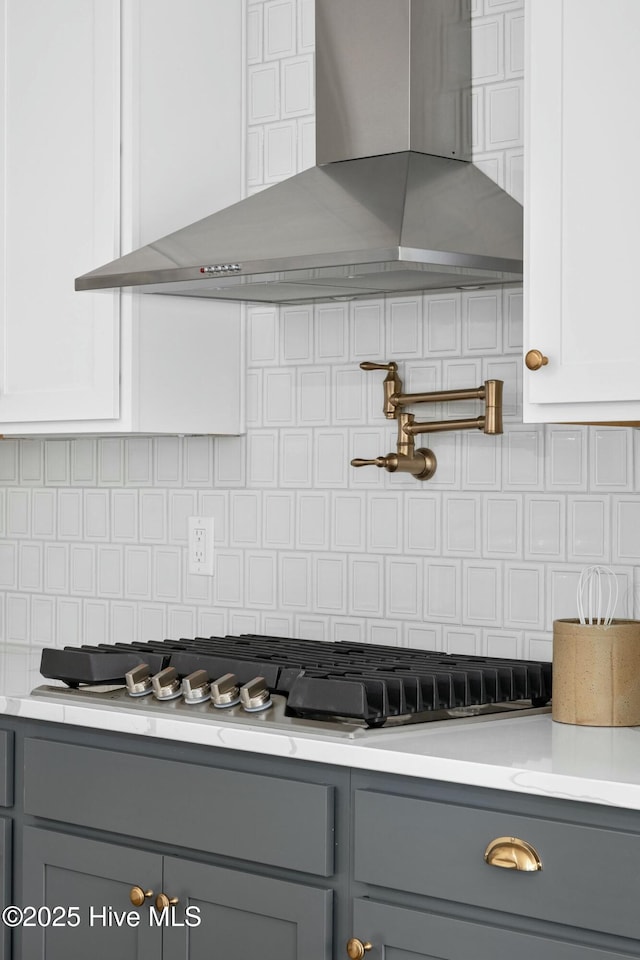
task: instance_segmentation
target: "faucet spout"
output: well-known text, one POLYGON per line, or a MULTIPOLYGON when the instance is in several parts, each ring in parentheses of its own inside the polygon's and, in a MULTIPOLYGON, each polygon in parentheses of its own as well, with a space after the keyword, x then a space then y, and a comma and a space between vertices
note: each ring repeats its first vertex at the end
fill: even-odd
POLYGON ((380 363, 366 361, 359 364, 362 370, 386 370, 387 374, 383 382, 384 396, 383 414, 388 419, 396 419, 398 423, 396 452, 370 460, 355 459, 350 462, 355 467, 373 465, 391 472, 408 472, 418 479, 428 479, 434 475, 437 463, 435 456, 428 448, 415 449, 415 434, 459 430, 478 429, 489 435, 501 434, 503 430, 502 411, 503 382, 499 380, 488 380, 478 387, 455 390, 443 390, 420 393, 403 393, 403 387, 396 362, 380 363), (411 404, 422 403, 449 403, 463 400, 483 400, 485 404, 484 415, 474 418, 417 422, 414 415, 406 412, 403 408, 411 404))

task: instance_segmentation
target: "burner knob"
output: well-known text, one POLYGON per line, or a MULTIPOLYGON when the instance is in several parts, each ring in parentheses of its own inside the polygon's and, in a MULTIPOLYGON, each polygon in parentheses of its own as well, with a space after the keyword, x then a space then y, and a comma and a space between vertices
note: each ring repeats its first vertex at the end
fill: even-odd
POLYGON ((181 684, 176 671, 174 667, 167 667, 152 677, 153 694, 157 699, 162 701, 175 699, 181 695, 181 684))
POLYGON ((210 687, 208 675, 205 670, 198 670, 183 679, 182 684, 182 692, 185 703, 194 704, 205 702, 210 698, 210 687))
POLYGON ((211 683, 211 701, 214 707, 219 708, 225 708, 233 706, 240 702, 239 689, 235 675, 230 673, 221 677, 216 681, 211 683))
POLYGON ((240 688, 240 700, 243 708, 249 712, 258 712, 266 709, 272 706, 272 702, 270 696, 270 692, 263 677, 256 677, 240 688))
POLYGON ((141 664, 125 674, 125 681, 127 693, 133 697, 141 697, 151 693, 152 689, 151 671, 147 664, 141 664))

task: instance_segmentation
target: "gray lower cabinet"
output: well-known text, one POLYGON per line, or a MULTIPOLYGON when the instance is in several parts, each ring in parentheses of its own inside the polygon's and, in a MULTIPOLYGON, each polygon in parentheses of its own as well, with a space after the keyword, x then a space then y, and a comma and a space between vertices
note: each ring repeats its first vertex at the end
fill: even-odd
POLYGON ((622 954, 562 941, 546 935, 534 935, 491 925, 489 915, 487 923, 465 921, 424 911, 409 909, 363 898, 354 902, 354 929, 359 940, 372 945, 366 954, 367 960, 472 960, 494 960, 498 957, 516 957, 520 960, 609 960, 629 960, 629 953, 622 954))
POLYGON ((258 957, 262 960, 331 960, 332 918, 332 891, 235 870, 190 862, 182 859, 166 857, 164 865, 164 886, 167 897, 177 897, 180 904, 187 908, 196 908, 200 924, 194 927, 168 926, 164 932, 165 957, 177 960, 209 960, 213 957, 258 957))
POLYGON ((137 885, 156 891, 162 888, 162 856, 148 852, 37 828, 25 827, 23 835, 23 908, 44 906, 53 911, 51 922, 48 926, 46 911, 35 916, 29 927, 26 920, 21 931, 21 950, 18 955, 23 960, 65 960, 75 957, 94 960, 157 960, 162 951, 162 930, 145 922, 145 908, 140 908, 141 922, 137 927, 116 925, 115 916, 133 910, 129 895, 132 886, 137 885), (58 916, 56 927, 55 908, 62 908, 58 913, 77 907, 78 924, 73 916, 58 916))
POLYGON ((0 730, 0 806, 9 807, 13 806, 13 732, 0 730))
POLYGON ((86 957, 92 960, 155 960, 162 955, 173 960, 210 960, 211 956, 256 955, 263 960, 331 960, 332 891, 148 852, 38 828, 24 828, 24 906, 47 907, 53 912, 50 924, 47 910, 35 918, 33 927, 23 927, 21 960, 67 960, 71 957, 86 957), (144 905, 133 908, 129 893, 134 885, 152 893, 144 905), (155 908, 155 898, 160 893, 177 902, 163 913, 155 908), (130 926, 126 914, 137 924, 130 926))
POLYGON ((241 956, 272 960, 344 960, 349 936, 372 946, 362 954, 368 960, 492 960, 501 956, 532 960, 640 960, 640 913, 636 908, 640 883, 640 816, 635 811, 528 796, 262 756, 44 725, 10 718, 4 754, 17 758, 12 792, 13 762, 0 763, 0 786, 8 783, 0 819, 0 890, 4 902, 42 910, 12 934, 0 927, 0 960, 205 960, 241 956), (485 861, 485 849, 496 839, 534 847, 542 870, 513 870, 485 861), (155 898, 161 894, 172 904, 163 916, 156 913, 155 898), (130 901, 133 886, 150 894, 139 907, 130 901), (17 877, 9 888, 12 847, 17 877))
POLYGON ((354 877, 365 884, 513 915, 640 941, 640 915, 637 909, 640 832, 605 829, 550 817, 501 811, 365 789, 354 791, 354 877), (533 846, 541 861, 541 869, 531 872, 488 866, 483 853, 492 840, 517 837, 533 846), (446 869, 432 869, 433 864, 446 864, 446 869))
MULTIPOLYGON (((0 817, 0 910, 11 903, 11 887, 10 882, 11 860, 11 822, 8 818, 0 817)), ((10 960, 10 930, 5 924, 0 924, 0 960, 10 960)))

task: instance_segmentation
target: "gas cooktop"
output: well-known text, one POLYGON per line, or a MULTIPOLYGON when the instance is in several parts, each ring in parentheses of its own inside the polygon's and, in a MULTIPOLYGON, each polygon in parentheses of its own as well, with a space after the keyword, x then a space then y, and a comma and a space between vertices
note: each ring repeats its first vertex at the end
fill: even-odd
POLYGON ((442 719, 455 719, 488 714, 508 715, 547 706, 551 697, 551 667, 550 663, 463 655, 362 643, 324 642, 247 634, 239 636, 213 637, 43 650, 40 670, 44 677, 63 681, 70 689, 49 686, 38 688, 38 694, 137 709, 168 710, 173 714, 189 712, 211 717, 283 725, 302 720, 306 724, 377 728, 442 719))

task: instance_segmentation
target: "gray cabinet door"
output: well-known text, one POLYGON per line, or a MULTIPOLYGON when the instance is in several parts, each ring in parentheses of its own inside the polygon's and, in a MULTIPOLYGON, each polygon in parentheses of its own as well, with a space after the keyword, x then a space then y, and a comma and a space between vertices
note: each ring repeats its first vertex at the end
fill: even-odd
POLYGON ((13 805, 13 739, 14 735, 12 731, 8 731, 0 730, 0 806, 9 807, 13 805))
POLYGON ((136 885, 158 892, 160 888, 162 861, 160 856, 125 847, 29 827, 24 829, 23 906, 76 908, 81 922, 76 926, 22 926, 22 957, 26 960, 68 960, 75 957, 90 960, 157 960, 162 954, 162 931, 150 924, 148 906, 133 908, 129 898, 130 888, 136 885), (113 913, 121 917, 123 912, 136 911, 141 918, 138 926, 117 926, 113 913))
MULTIPOLYGON (((11 820, 0 816, 0 910, 11 903, 10 895, 11 891, 10 881, 11 861, 11 820)), ((10 960, 10 929, 4 924, 0 922, 0 960, 10 960)))
POLYGON ((371 942, 371 950, 366 953, 367 960, 480 960, 494 960, 498 957, 516 957, 520 960, 585 960, 586 955, 591 960, 628 960, 628 954, 620 954, 556 940, 544 935, 537 936, 474 922, 469 922, 426 912, 394 906, 366 899, 355 900, 353 929, 354 935, 364 942, 371 942))
POLYGON ((164 956, 176 960, 209 960, 213 957, 258 957, 262 960, 331 960, 332 891, 233 870, 165 856, 164 865, 164 891, 168 898, 179 898, 174 917, 181 923, 185 922, 185 907, 200 921, 199 926, 183 927, 169 925, 164 930, 164 956))

